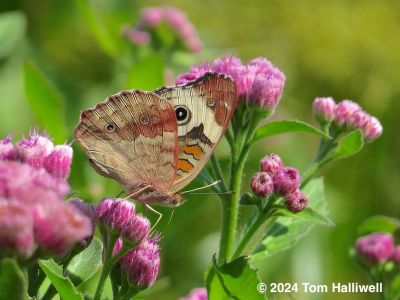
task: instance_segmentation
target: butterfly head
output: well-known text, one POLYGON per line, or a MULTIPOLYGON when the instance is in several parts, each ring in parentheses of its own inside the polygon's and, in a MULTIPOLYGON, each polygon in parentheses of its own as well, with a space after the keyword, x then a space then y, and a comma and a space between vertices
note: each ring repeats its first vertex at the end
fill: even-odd
POLYGON ((171 197, 168 199, 168 204, 167 202, 166 206, 171 207, 177 207, 182 205, 186 201, 183 196, 180 193, 176 193, 169 196, 171 197))

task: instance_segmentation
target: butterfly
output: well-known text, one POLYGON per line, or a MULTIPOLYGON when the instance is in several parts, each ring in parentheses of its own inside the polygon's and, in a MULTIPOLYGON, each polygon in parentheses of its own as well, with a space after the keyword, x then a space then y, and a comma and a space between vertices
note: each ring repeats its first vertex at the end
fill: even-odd
POLYGON ((197 176, 207 162, 224 134, 235 109, 237 100, 236 85, 233 80, 224 75, 216 73, 207 73, 201 77, 186 84, 159 88, 151 92, 136 90, 126 90, 110 96, 104 101, 89 109, 82 111, 79 122, 74 131, 76 139, 87 155, 90 163, 100 175, 114 179, 122 185, 129 197, 139 201, 144 204, 161 204, 174 207, 183 203, 183 196, 178 192, 197 176))

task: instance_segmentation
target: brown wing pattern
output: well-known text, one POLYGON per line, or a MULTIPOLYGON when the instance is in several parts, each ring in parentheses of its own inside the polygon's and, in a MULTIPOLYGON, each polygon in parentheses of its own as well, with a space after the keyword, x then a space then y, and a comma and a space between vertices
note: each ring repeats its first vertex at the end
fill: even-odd
POLYGON ((132 91, 124 91, 109 97, 103 102, 90 109, 83 111, 79 122, 75 129, 75 137, 88 156, 93 167, 102 175, 115 179, 125 187, 130 194, 136 187, 151 184, 154 188, 167 191, 174 181, 178 157, 177 136, 177 128, 174 109, 166 100, 153 93, 134 90, 132 91))
POLYGON ((195 81, 189 84, 178 86, 160 88, 154 92, 171 102, 174 107, 176 114, 178 126, 179 148, 179 158, 177 164, 177 175, 175 181, 170 189, 172 193, 180 190, 195 178, 207 162, 212 154, 216 146, 224 134, 235 108, 237 99, 236 92, 236 85, 230 78, 221 74, 213 73, 208 73, 195 81), (186 120, 183 117, 185 108, 189 114, 186 120), (182 117, 180 122, 180 113, 182 117))

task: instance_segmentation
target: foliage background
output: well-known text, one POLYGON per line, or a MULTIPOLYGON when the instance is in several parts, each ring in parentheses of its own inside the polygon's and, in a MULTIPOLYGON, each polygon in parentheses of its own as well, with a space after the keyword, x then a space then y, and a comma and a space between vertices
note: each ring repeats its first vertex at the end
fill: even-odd
MULTIPOLYGON (((240 0, 170 1, 96 0, 91 3, 96 16, 117 39, 122 25, 134 23, 141 7, 153 5, 174 5, 184 10, 195 25, 205 45, 205 50, 198 56, 190 57, 188 62, 198 62, 231 53, 245 60, 264 55, 283 70, 287 77, 286 88, 274 119, 290 117, 312 122, 311 103, 315 96, 332 96, 338 100, 346 98, 359 102, 367 111, 377 116, 384 126, 384 135, 377 141, 367 146, 359 155, 333 164, 324 169, 330 218, 338 225, 334 228, 316 228, 292 250, 257 264, 264 282, 309 282, 313 283, 350 282, 365 283, 369 281, 347 255, 356 237, 357 227, 366 217, 377 214, 398 217, 400 208, 398 185, 400 181, 400 141, 398 133, 400 106, 400 3, 396 1, 329 1, 303 0, 286 1, 240 0)), ((65 102, 66 121, 70 134, 78 119, 80 110, 101 101, 109 95, 125 88, 138 88, 126 84, 111 58, 98 46, 74 1, 28 0, 1 0, 0 12, 18 10, 23 11, 27 17, 26 36, 20 39, 12 54, 0 60, 0 84, 1 106, 0 131, 2 137, 13 131, 17 137, 28 132, 37 121, 37 117, 30 108, 24 92, 23 75, 23 64, 26 60, 33 61, 59 90, 65 102)), ((193 287, 202 285, 203 272, 217 250, 220 213, 217 197, 192 196, 192 200, 176 210, 170 224, 165 220, 163 224, 162 259, 162 289, 152 295, 151 299, 175 299, 185 294, 193 287)), ((249 178, 258 168, 258 161, 264 154, 275 152, 282 156, 286 164, 304 170, 312 158, 317 145, 317 138, 299 134, 291 134, 268 139, 253 150, 246 172, 249 178)), ((77 147, 71 182, 76 193, 88 201, 97 202, 106 194, 116 195, 120 189, 113 183, 100 177, 89 167, 77 147)), ((333 295, 317 294, 297 295, 295 299, 330 299, 333 295)), ((339 299, 366 299, 364 294, 341 294, 339 299)), ((225 146, 222 142, 218 149, 218 157, 227 157, 225 146)), ((186 71, 188 64, 182 63, 175 71, 186 71)), ((284 294, 277 299, 288 299, 284 294)), ((148 84, 158 86, 157 81, 148 84)))

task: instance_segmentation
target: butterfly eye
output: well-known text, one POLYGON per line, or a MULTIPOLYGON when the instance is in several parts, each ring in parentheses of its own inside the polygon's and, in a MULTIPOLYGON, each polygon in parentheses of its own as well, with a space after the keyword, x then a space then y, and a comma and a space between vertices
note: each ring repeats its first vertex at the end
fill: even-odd
POLYGON ((184 125, 188 123, 190 121, 191 117, 190 112, 186 106, 176 106, 175 108, 175 112, 178 125, 184 125))
POLYGON ((207 102, 207 106, 210 107, 214 107, 215 105, 215 100, 213 99, 209 99, 207 102))
POLYGON ((116 125, 114 123, 110 123, 108 124, 107 124, 105 129, 106 129, 107 132, 114 132, 116 128, 116 125))

